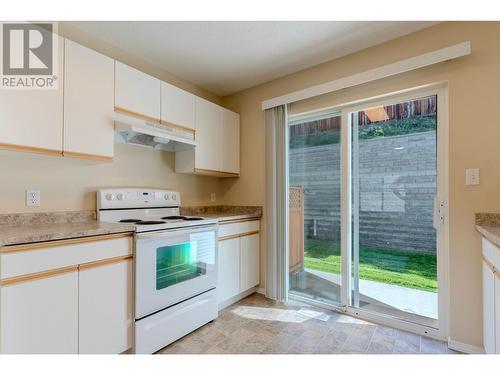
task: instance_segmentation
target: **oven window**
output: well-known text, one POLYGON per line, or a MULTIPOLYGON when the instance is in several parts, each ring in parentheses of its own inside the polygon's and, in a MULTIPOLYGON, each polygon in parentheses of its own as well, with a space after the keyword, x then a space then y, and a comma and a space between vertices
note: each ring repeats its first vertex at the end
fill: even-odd
POLYGON ((202 275, 206 274, 206 263, 201 261, 197 249, 197 241, 172 245, 157 248, 156 267, 156 289, 159 290, 178 283, 195 278, 202 275))

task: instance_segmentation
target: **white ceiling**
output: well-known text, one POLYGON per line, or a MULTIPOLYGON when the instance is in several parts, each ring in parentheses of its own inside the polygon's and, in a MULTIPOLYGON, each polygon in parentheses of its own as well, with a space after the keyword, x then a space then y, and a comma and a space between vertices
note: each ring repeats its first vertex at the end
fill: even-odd
POLYGON ((155 22, 111 22, 94 21, 90 22, 71 22, 71 24, 94 37, 139 57, 164 70, 204 88, 220 96, 224 96, 304 69, 404 35, 432 25, 437 22, 355 22, 351 21, 311 22, 182 22, 159 21, 155 22))

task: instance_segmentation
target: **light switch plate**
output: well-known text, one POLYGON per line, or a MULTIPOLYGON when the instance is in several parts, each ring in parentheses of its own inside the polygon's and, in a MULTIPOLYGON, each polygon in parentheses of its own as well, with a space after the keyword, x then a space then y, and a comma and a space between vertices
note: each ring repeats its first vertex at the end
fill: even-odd
POLYGON ((214 192, 210 194, 210 201, 212 202, 216 202, 216 193, 214 192))
POLYGON ((466 169, 466 185, 479 185, 480 183, 480 178, 479 169, 477 168, 468 168, 470 169, 466 169))
POLYGON ((40 190, 27 190, 26 193, 26 206, 32 207, 36 207, 40 206, 41 202, 41 195, 40 190))

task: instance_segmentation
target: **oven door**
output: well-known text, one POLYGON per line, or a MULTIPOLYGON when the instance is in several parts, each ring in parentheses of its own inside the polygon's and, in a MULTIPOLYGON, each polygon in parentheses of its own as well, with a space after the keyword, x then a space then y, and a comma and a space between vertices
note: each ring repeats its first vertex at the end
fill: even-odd
POLYGON ((157 232, 140 233, 136 234, 135 277, 135 318, 139 319, 216 287, 217 281, 216 260, 217 248, 217 226, 209 226, 157 232))

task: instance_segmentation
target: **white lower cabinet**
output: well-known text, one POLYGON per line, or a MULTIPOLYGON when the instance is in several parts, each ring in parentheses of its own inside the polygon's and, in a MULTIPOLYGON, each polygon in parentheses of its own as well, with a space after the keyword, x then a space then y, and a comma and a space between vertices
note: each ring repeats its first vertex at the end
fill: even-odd
POLYGON ((132 323, 133 319, 132 312, 133 301, 132 294, 132 260, 124 260, 119 262, 93 268, 82 268, 79 273, 79 354, 112 354, 124 352, 132 346, 132 323))
MULTIPOLYGON (((226 238, 219 236, 218 255, 218 280, 217 293, 219 305, 219 309, 223 308, 243 297, 245 292, 258 285, 260 280, 259 264, 260 240, 259 233, 251 232, 247 233, 232 234, 226 238)), ((224 232, 224 228, 218 233, 224 232)))
POLYGON ((495 336, 495 276, 493 272, 489 267, 485 261, 483 261, 483 343, 485 352, 489 354, 495 353, 496 349, 495 336))
POLYGON ((221 302, 225 301, 237 295, 240 290, 240 238, 235 238, 219 242, 218 251, 218 276, 217 291, 218 301, 221 302))
POLYGON ((78 353, 78 271, 3 286, 1 290, 1 352, 5 354, 73 354, 78 353))
POLYGON ((495 279, 495 312, 496 316, 495 320, 496 324, 495 326, 496 336, 496 354, 500 354, 500 277, 497 276, 495 279))
POLYGON ((9 246, 1 249, 0 328, 0 353, 36 354, 40 353, 63 354, 72 353, 117 354, 128 350, 132 345, 133 300, 132 247, 132 237, 126 234, 118 234, 83 238, 77 241, 73 239, 26 245, 9 246))
POLYGON ((483 238, 483 262, 482 264, 483 282, 483 343, 484 349, 487 354, 500 354, 500 248, 483 238))
POLYGON ((260 275, 259 274, 259 242, 260 238, 259 233, 240 237, 240 260, 241 264, 240 283, 240 290, 243 291, 247 290, 259 284, 260 275))

